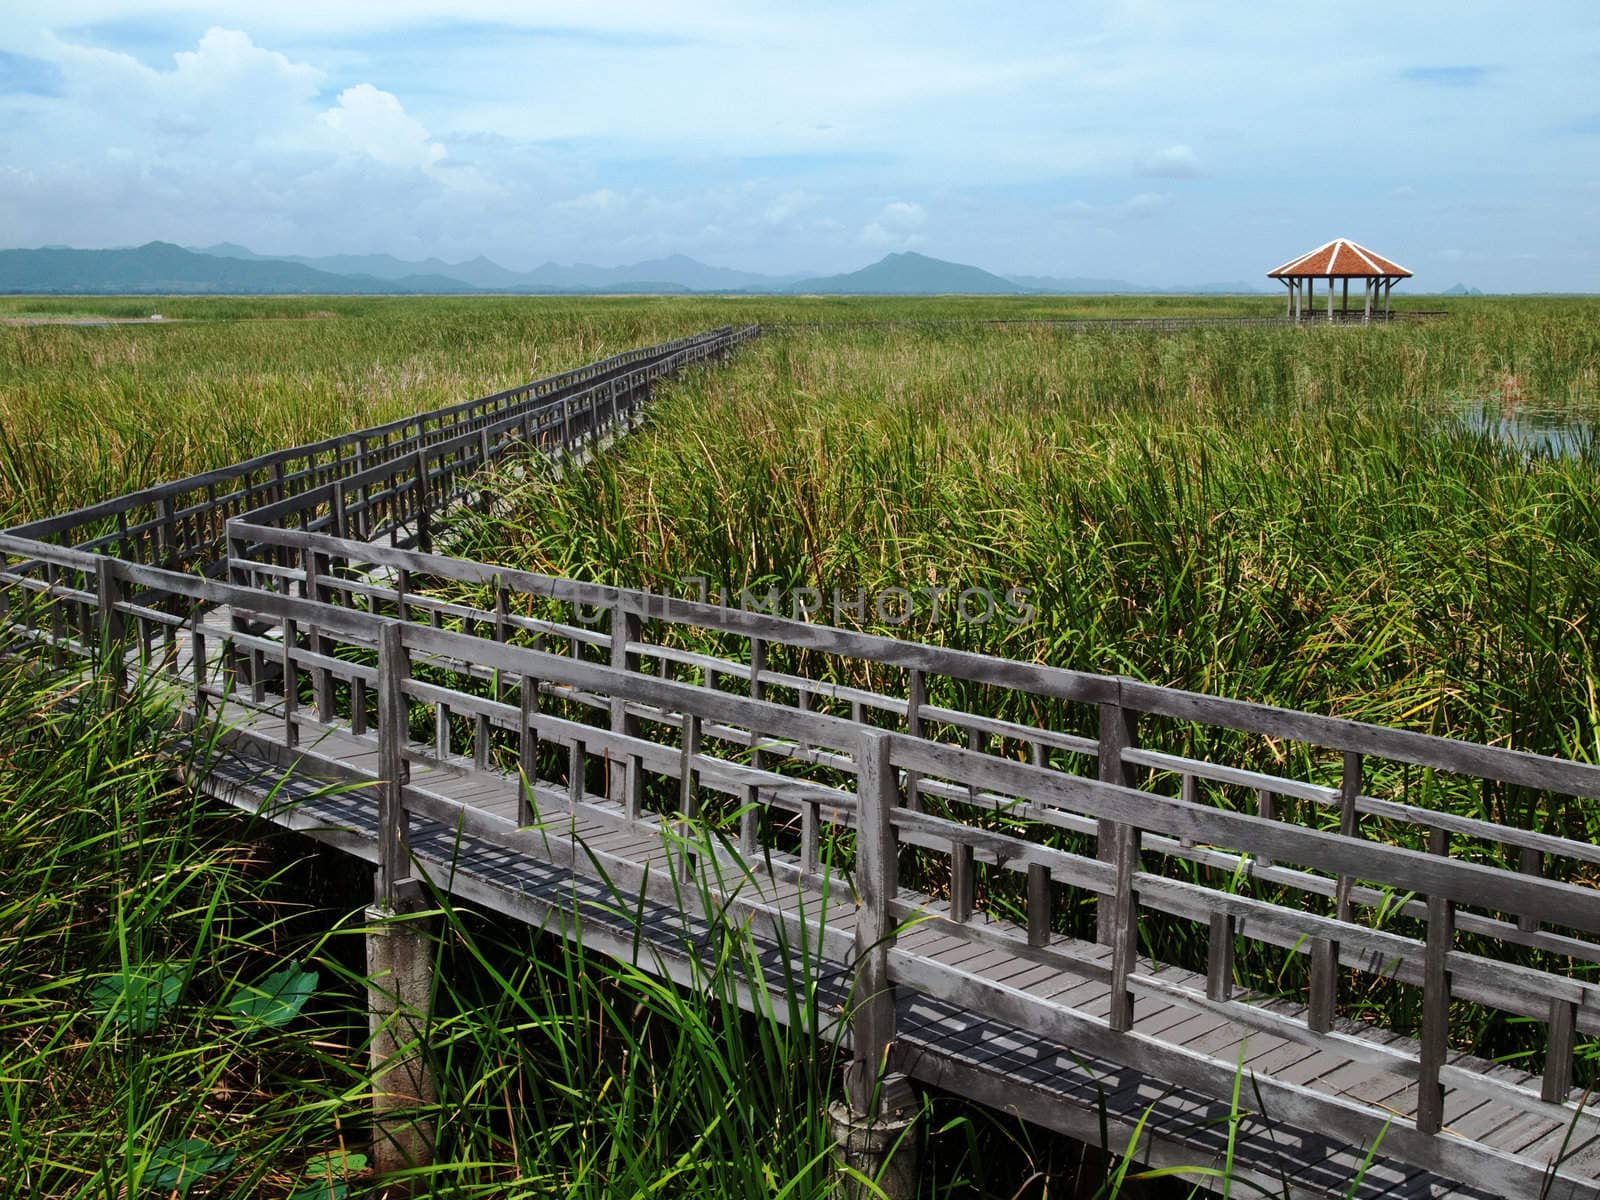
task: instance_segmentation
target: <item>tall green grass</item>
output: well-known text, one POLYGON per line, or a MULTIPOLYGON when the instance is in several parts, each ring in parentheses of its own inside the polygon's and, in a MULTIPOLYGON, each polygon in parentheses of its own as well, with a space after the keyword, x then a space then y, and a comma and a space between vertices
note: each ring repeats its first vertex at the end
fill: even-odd
MULTIPOLYGON (((611 581, 667 587, 695 574, 728 586, 1020 585, 1033 589, 1033 625, 914 624, 885 631, 1593 759, 1596 731, 1589 607, 1596 577, 1595 448, 1585 435, 1574 457, 1532 456, 1455 422, 1471 404, 1589 416, 1598 407, 1594 304, 1465 302, 1442 324, 1365 330, 1214 330, 1162 337, 973 325, 977 317, 1133 316, 1132 302, 1087 300, 318 300, 4 300, 0 311, 164 312, 163 326, 0 327, 0 523, 42 515, 254 453, 496 389, 644 342, 730 321, 949 320, 944 326, 797 330, 768 337, 718 369, 664 389, 646 430, 584 472, 523 488, 523 509, 465 546, 489 558, 611 581)), ((197 803, 171 772, 191 751, 152 707, 61 702, 74 685, 7 671, 0 695, 0 1176, 40 1195, 333 1195, 360 1190, 367 1111, 360 911, 368 897, 298 843, 197 803), (312 974, 316 987, 282 1022, 242 1020, 240 1004, 312 974)), ((725 998, 746 951, 729 930, 696 994, 448 907, 435 916, 443 962, 437 1006, 445 1137, 429 1187, 455 1195, 821 1194, 827 1064, 795 1053, 812 1013, 741 1017, 725 998)), ((1058 1195, 1086 1170, 1089 1192, 1138 1175, 1115 1160, 1090 1170, 1057 1141, 934 1097, 932 1193, 1058 1195)), ((1163 311, 1276 311, 1269 301, 1172 301, 1163 311)))

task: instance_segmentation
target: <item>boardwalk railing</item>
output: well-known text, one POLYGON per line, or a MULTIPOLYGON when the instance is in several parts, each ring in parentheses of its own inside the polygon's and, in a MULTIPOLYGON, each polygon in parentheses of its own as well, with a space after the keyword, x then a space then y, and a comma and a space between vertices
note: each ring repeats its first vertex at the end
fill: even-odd
MULTIPOLYGON (((815 891, 848 879, 860 906, 852 926, 821 929, 821 959, 854 973, 852 1100, 869 1112, 884 1072, 914 1069, 897 1034, 897 994, 919 993, 1227 1102, 1240 1064, 1207 1052, 1212 1030, 1256 1032, 1337 1064, 1314 1079, 1255 1063, 1250 1086, 1274 1118, 1382 1150, 1414 1166, 1510 1195, 1538 1195, 1555 1154, 1543 1133, 1524 1150, 1489 1135, 1519 1122, 1596 1137, 1572 1080, 1579 1035, 1600 1032, 1598 847, 1562 832, 1575 800, 1600 798, 1600 768, 1581 763, 875 636, 754 612, 456 560, 398 543, 426 543, 417 521, 445 495, 465 495, 471 466, 557 435, 557 408, 537 409, 429 427, 429 443, 199 523, 230 557, 191 573, 95 551, 160 543, 92 531, 115 506, 70 528, 91 530, 89 549, 0 534, 8 635, 43 652, 86 659, 123 686, 135 670, 165 683, 197 720, 256 713, 234 736, 260 753, 375 787, 380 888, 395 896, 426 873, 409 848, 415 821, 439 822, 520 855, 555 854, 577 871, 583 856, 548 837, 552 798, 616 826, 674 835, 699 823, 720 831, 690 854, 815 891), (1084 1003, 1055 1000, 918 949, 911 931, 931 931, 1082 982, 1084 1003), (1540 1022, 1548 1045, 1528 1074, 1461 1055, 1452 1037, 1453 1020, 1540 1022), (417 768, 526 780, 516 819, 492 815, 409 783, 417 768), (1416 1029, 1377 1026, 1362 1000, 1375 986, 1413 997, 1416 1029), (370 749, 376 770, 319 750, 333 736, 370 749), (1161 956, 1199 944, 1201 962, 1161 966, 1161 956)), ((622 375, 566 396, 594 432, 629 403, 608 390, 622 375)), ((666 903, 683 894, 674 881, 609 863, 618 880, 666 903)), ((1591 1168, 1554 1167, 1555 1195, 1599 1195, 1591 1168)), ((736 888, 724 901, 769 921, 793 914, 736 888)), ((674 349, 691 362, 733 342, 674 349)), ((256 493, 234 485, 219 506, 256 493)))
POLYGON ((639 408, 655 378, 721 353, 754 335, 754 330, 725 328, 625 353, 485 397, 332 438, 271 453, 10 529, 13 536, 113 555, 118 558, 178 570, 221 571, 225 566, 223 531, 228 518, 277 506, 318 513, 309 527, 346 526, 333 514, 336 503, 349 500, 365 536, 378 536, 453 498, 458 479, 516 445, 548 450, 571 445, 639 408), (398 462, 409 468, 420 452, 427 462, 426 477, 410 480, 410 490, 393 491, 394 473, 382 469, 398 462))

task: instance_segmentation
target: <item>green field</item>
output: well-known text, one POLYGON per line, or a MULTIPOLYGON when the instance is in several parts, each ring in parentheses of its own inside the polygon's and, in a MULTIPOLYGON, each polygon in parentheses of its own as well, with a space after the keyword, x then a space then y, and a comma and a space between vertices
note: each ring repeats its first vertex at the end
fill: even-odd
MULTIPOLYGON (((499 521, 456 531, 458 549, 516 566, 691 594, 697 577, 731 593, 984 587, 1028 590, 1033 621, 976 623, 920 605, 908 623, 861 622, 882 632, 1600 762, 1592 612, 1600 576, 1600 301, 1490 299, 1451 302, 1445 320, 1371 328, 1079 332, 1016 320, 1173 315, 1277 315, 1279 299, 1134 298, 888 299, 0 299, 0 314, 164 315, 161 325, 0 325, 0 525, 43 515, 258 452, 470 397, 641 344, 724 323, 785 323, 720 367, 663 388, 646 426, 609 457, 562 479, 501 479, 511 505, 499 521)), ((0 1176, 49 1195, 170 1194, 173 1148, 192 1138, 230 1155, 203 1184, 215 1195, 339 1195, 327 1174, 363 1137, 358 889, 343 888, 287 837, 263 841, 240 820, 196 811, 154 756, 174 739, 149 713, 51 705, 64 685, 7 672, 0 712, 0 1176), (238 989, 298 963, 317 974, 316 992, 292 1021, 242 1021, 238 989)), ((455 1113, 434 1188, 460 1195, 584 1195, 821 1194, 827 1064, 791 1071, 773 1031, 591 959, 529 955, 529 939, 459 915, 444 924, 463 993, 441 999, 448 1096, 455 1113)), ((1067 1152, 1019 1126, 947 1104, 933 1127, 940 1177, 951 1194, 1070 1195, 1067 1152)), ((1578 807, 1544 815, 1563 832, 1592 838, 1600 821, 1578 807)), ((1521 1054, 1516 1036, 1490 1030, 1492 1053, 1521 1054)))

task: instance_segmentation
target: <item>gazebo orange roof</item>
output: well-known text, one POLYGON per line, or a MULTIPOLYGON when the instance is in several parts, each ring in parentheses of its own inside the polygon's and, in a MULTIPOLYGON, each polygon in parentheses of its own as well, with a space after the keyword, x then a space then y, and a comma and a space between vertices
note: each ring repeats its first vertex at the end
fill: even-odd
POLYGON ((1340 238, 1329 242, 1269 272, 1268 277, 1284 279, 1295 277, 1350 278, 1411 277, 1411 271, 1349 239, 1340 238))

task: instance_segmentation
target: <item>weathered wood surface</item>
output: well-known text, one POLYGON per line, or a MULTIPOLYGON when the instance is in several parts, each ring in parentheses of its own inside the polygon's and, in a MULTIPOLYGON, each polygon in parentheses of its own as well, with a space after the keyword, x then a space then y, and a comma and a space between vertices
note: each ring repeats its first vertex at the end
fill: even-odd
MULTIPOLYGON (((1383 1141, 1361 1195, 1534 1194, 1559 1155, 1549 1195, 1600 1196, 1600 1129, 1571 1085, 1582 1036, 1600 1032, 1600 991, 1582 968, 1600 961, 1600 894, 1587 883, 1600 852, 1586 843, 1430 808, 1407 788, 1412 770, 1563 796, 1600 797, 1600 768, 1556 759, 850 632, 780 616, 466 563, 427 552, 454 505, 478 500, 474 471, 517 454, 577 452, 629 426, 651 378, 729 350, 750 331, 719 331, 452 410, 272 457, 0 535, 5 633, 22 651, 91 661, 111 686, 155 688, 197 724, 221 719, 229 749, 201 782, 219 796, 285 823, 377 864, 385 895, 429 882, 482 905, 543 921, 679 979, 714 910, 738 914, 778 959, 802 942, 856 1049, 846 1086, 867 1107, 884 1072, 905 1072, 1097 1142, 1099 1096, 1123 1135, 1150 1105, 1156 1161, 1211 1166, 1238 1069, 1249 1073, 1238 1170, 1277 1193, 1344 1194, 1372 1143, 1383 1141), (1550 1044, 1539 1076, 1453 1051, 1450 1016, 1460 1004, 1545 1024, 1550 1044), (1420 1038, 1349 1019, 1339 989, 1362 976, 1422 989, 1420 1038), (1212 762, 1184 753, 1174 729, 1272 740, 1272 761, 1212 762), (1249 947, 1308 962, 1304 995, 1283 997, 1240 973, 1249 947), (1193 971, 1152 961, 1141 947, 1173 923, 1193 925, 1206 952, 1193 971), (634 907, 651 913, 647 937, 606 925, 634 907), (922 892, 904 887, 900 851, 918 852, 922 892), (1074 941, 1063 930, 1088 905, 1097 937, 1074 941)), ((783 986, 778 970, 749 989, 783 986)))

